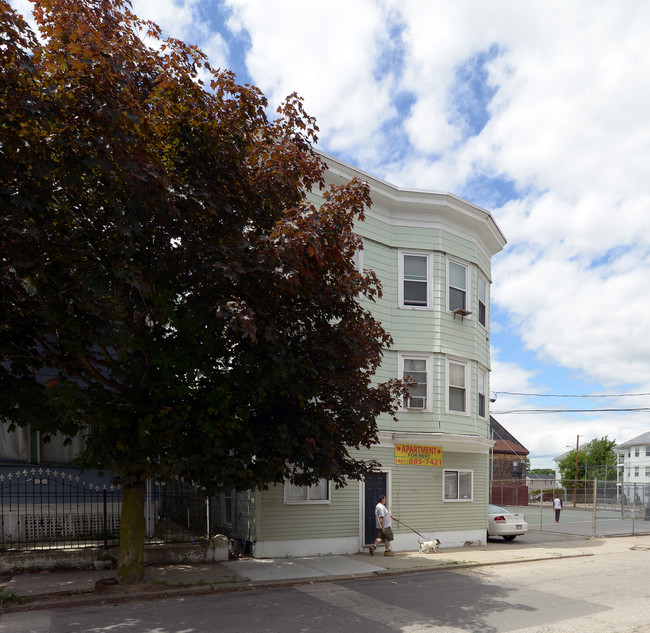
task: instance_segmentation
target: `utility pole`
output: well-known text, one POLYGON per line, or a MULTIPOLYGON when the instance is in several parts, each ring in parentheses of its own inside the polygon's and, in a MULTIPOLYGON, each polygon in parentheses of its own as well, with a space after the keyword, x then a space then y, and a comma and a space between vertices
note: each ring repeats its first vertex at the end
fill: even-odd
POLYGON ((575 458, 574 484, 574 490, 573 507, 576 507, 577 487, 577 481, 578 461, 579 439, 580 435, 577 435, 576 445, 575 458))

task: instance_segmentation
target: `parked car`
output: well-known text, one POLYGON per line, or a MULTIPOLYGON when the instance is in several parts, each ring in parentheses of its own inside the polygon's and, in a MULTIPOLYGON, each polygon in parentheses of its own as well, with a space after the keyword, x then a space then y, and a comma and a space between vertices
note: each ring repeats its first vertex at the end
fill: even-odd
POLYGON ((525 534, 528 530, 528 525, 526 521, 525 515, 511 512, 503 507, 490 504, 489 507, 488 530, 488 536, 500 536, 507 541, 513 540, 518 535, 525 534))

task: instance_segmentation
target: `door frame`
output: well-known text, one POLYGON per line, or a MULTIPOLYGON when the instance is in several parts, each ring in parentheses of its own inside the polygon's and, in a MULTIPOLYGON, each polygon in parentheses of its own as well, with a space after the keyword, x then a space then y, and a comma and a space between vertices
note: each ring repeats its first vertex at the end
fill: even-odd
MULTIPOLYGON (((364 543, 365 537, 365 510, 366 506, 365 489, 365 478, 359 481, 359 551, 363 551, 364 546, 369 544, 364 543)), ((392 497, 392 467, 379 467, 375 472, 386 474, 386 495, 389 502, 392 497)), ((372 500, 373 505, 376 505, 376 500, 372 500)))

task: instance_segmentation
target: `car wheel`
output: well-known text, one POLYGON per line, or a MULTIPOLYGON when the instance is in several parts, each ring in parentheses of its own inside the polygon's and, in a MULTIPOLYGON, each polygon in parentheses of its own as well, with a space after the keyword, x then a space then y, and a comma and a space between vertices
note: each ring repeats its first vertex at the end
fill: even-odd
POLYGON ((503 538, 506 541, 511 541, 515 539, 517 535, 504 535, 503 538))

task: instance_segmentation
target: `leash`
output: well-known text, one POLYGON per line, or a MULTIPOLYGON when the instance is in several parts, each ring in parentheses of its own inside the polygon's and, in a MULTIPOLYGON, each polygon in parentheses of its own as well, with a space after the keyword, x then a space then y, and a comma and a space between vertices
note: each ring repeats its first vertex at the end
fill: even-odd
POLYGON ((409 526, 398 519, 395 519, 397 522, 403 525, 413 532, 417 534, 419 536, 424 540, 428 540, 428 539, 418 532, 409 526))

